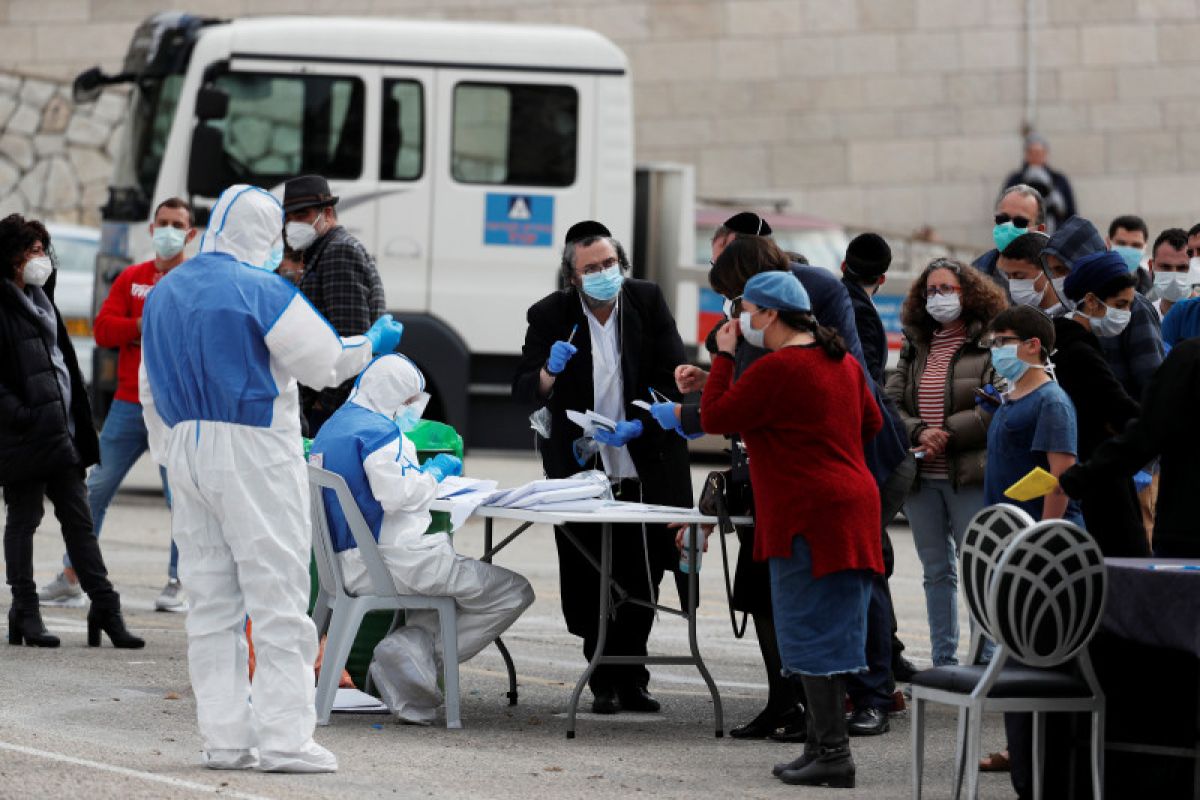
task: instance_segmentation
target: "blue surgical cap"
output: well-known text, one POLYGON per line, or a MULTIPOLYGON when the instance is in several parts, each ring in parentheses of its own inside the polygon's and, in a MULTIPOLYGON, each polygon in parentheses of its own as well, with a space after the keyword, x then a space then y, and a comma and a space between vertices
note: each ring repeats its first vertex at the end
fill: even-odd
POLYGON ((811 303, 807 292, 797 277, 790 271, 772 270, 755 275, 746 283, 743 293, 743 299, 750 302, 763 309, 770 309, 807 312, 811 311, 811 303))

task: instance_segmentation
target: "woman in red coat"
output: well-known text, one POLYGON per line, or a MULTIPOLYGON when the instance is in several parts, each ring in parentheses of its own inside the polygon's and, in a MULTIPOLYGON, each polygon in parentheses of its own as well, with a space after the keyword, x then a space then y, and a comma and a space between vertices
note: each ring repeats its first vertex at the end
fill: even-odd
POLYGON ((807 292, 791 272, 772 271, 756 275, 745 284, 740 320, 728 322, 717 334, 718 352, 701 400, 703 430, 714 433, 740 432, 746 444, 756 509, 755 559, 769 561, 776 631, 785 674, 802 684, 806 694, 809 732, 804 754, 793 762, 777 765, 774 773, 788 784, 853 787, 855 775, 844 713, 843 674, 866 671, 865 644, 871 573, 884 573, 878 526, 880 503, 877 487, 865 463, 863 444, 879 431, 883 421, 860 365, 846 354, 845 343, 832 331, 815 324, 807 292), (748 343, 769 350, 733 384, 733 353, 739 333, 748 343))

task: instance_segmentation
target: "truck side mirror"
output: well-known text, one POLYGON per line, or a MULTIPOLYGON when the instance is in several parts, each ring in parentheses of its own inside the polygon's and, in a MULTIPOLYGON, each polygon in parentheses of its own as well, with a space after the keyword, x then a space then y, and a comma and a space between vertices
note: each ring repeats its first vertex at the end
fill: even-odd
POLYGON ((188 168, 187 187, 189 195, 216 198, 227 186, 232 184, 224 158, 223 132, 205 122, 200 122, 194 130, 188 168))
POLYGON ((78 74, 74 80, 72 87, 72 99, 77 104, 84 104, 93 102, 100 96, 102 89, 106 82, 102 70, 98 67, 93 67, 78 74))
POLYGON ((211 87, 203 87, 197 92, 195 107, 195 114, 200 121, 222 119, 227 116, 229 105, 229 96, 225 91, 211 87))

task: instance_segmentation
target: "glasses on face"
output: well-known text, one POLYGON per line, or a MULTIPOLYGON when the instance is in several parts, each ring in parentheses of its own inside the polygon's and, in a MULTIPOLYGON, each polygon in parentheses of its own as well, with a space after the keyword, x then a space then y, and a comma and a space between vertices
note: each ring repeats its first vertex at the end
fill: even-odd
POLYGON ((1018 229, 1025 229, 1029 227, 1031 220, 1021 216, 1011 216, 1006 213, 997 213, 994 217, 995 225, 1001 225, 1010 222, 1018 229))
POLYGON ((601 262, 589 264, 583 267, 582 274, 587 275, 597 274, 605 270, 618 266, 619 262, 618 258, 614 257, 601 262))
POLYGON ((995 335, 983 342, 984 346, 989 349, 996 349, 1011 344, 1021 344, 1024 340, 1017 336, 1001 335, 995 335))
POLYGON ((961 287, 949 284, 928 285, 925 291, 926 297, 931 298, 941 295, 951 295, 961 293, 961 287))

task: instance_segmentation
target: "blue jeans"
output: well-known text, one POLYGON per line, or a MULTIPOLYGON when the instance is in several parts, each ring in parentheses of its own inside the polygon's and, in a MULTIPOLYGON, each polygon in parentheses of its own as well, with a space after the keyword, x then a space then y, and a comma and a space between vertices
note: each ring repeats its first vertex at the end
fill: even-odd
POLYGON ((957 653, 959 637, 957 598, 958 584, 957 559, 969 521, 984 505, 984 492, 982 486, 953 487, 949 480, 922 478, 919 489, 907 498, 904 510, 910 523, 915 547, 923 568, 923 584, 926 597, 933 663, 937 666, 958 664, 957 653))
MULTIPOLYGON (((148 449, 148 436, 140 404, 114 399, 104 424, 100 437, 100 464, 93 467, 87 478, 88 502, 90 507, 95 535, 99 537, 107 510, 122 482, 137 461, 148 449)), ((169 578, 177 578, 178 551, 172 539, 168 572, 169 578)), ((160 466, 159 471, 168 508, 171 502, 165 469, 160 466)), ((64 566, 71 567, 70 560, 64 555, 64 566)))

